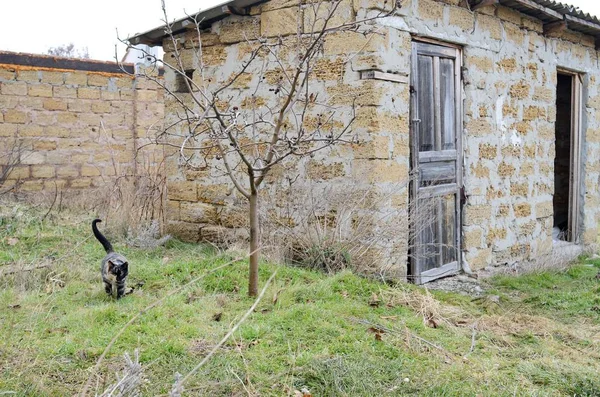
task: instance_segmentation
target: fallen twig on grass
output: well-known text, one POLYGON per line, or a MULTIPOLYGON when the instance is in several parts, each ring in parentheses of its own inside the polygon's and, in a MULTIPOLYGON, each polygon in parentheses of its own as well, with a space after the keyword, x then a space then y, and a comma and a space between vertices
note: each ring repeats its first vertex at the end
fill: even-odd
POLYGON ((145 308, 141 310, 126 323, 116 334, 109 343, 99 358, 96 364, 92 369, 92 371, 87 380, 79 395, 82 397, 86 396, 88 390, 94 375, 98 370, 107 353, 117 340, 129 326, 135 322, 138 318, 170 297, 178 293, 190 285, 197 282, 202 279, 211 274, 226 267, 238 262, 248 257, 250 253, 244 257, 237 258, 231 261, 212 269, 169 293, 163 297, 155 301, 145 308))
POLYGON ((275 271, 265 284, 262 290, 250 308, 234 326, 229 331, 213 349, 204 357, 202 361, 191 370, 187 375, 178 377, 173 385, 169 395, 172 397, 181 397, 183 390, 183 383, 196 373, 220 348, 234 333, 239 327, 250 315, 255 310, 265 293, 271 282, 277 273, 277 271, 275 271))
POLYGON ((477 323, 474 323, 472 327, 472 331, 471 344, 469 351, 464 357, 465 358, 467 358, 474 350, 476 342, 477 323))
POLYGON ((6 266, 10 269, 3 269, 0 273, 0 277, 1 277, 12 274, 31 271, 39 269, 51 267, 49 263, 43 263, 45 264, 41 264, 28 267, 16 268, 13 266, 6 266))
MULTIPOLYGON (((451 357, 457 356, 440 346, 423 338, 412 332, 407 328, 409 327, 404 326, 404 332, 411 337, 416 339, 442 352, 451 357)), ((385 332, 400 335, 402 335, 402 331, 395 329, 386 327, 376 323, 371 322, 367 320, 354 318, 350 318, 352 321, 378 329, 385 331, 385 332)))

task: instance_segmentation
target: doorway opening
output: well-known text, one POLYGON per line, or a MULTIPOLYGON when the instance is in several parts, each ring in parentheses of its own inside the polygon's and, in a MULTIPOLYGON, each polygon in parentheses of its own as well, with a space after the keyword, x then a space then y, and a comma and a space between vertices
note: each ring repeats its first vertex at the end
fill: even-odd
POLYGON ((557 79, 556 111, 555 134, 554 186, 553 209, 553 240, 577 243, 578 229, 579 165, 580 120, 581 112, 580 103, 581 88, 580 75, 566 72, 558 72, 557 79))

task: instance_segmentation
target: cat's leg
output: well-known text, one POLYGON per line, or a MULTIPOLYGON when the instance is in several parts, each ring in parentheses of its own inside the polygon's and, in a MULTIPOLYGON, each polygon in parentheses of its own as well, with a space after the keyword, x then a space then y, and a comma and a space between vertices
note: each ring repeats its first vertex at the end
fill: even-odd
POLYGON ((124 280, 122 281, 117 281, 116 287, 117 289, 117 299, 120 299, 125 293, 125 282, 124 280))
POLYGON ((112 295, 112 283, 106 280, 103 280, 105 289, 105 291, 108 295, 112 295))

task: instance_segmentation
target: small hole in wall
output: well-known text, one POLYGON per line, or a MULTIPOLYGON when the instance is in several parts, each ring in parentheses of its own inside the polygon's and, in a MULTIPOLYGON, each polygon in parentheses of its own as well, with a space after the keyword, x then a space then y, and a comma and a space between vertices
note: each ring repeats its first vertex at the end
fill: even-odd
POLYGON ((188 88, 186 84, 186 80, 190 81, 193 79, 194 69, 187 69, 189 70, 185 70, 185 77, 183 74, 177 73, 175 81, 175 91, 178 92, 189 92, 188 88))

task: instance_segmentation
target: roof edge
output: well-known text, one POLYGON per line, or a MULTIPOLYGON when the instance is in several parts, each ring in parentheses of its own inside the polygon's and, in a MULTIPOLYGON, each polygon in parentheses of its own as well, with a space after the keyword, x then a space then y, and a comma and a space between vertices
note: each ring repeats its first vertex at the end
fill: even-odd
MULTIPOLYGON (((174 21, 170 24, 172 32, 177 33, 191 29, 195 29, 195 21, 199 21, 202 27, 207 27, 216 21, 230 15, 247 15, 248 10, 251 6, 265 2, 267 0, 230 0, 216 6, 182 18, 174 21)), ((162 45, 162 39, 168 35, 165 32, 167 25, 163 25, 147 31, 143 33, 136 34, 126 39, 131 45, 143 44, 151 46, 162 45)))
MULTIPOLYGON (((523 6, 527 9, 532 9, 531 13, 520 9, 519 12, 536 17, 536 13, 542 12, 554 21, 566 23, 569 29, 593 36, 600 40, 600 20, 588 13, 584 13, 574 6, 567 5, 553 0, 468 0, 468 4, 475 9, 482 6, 497 4, 511 8, 510 5, 503 3, 515 2, 523 6)), ((195 28, 195 21, 200 21, 202 28, 208 27, 217 20, 222 19, 229 15, 246 15, 250 6, 265 2, 269 0, 231 0, 210 8, 174 21, 170 26, 172 31, 176 34, 195 28)), ((166 25, 161 26, 132 36, 126 40, 132 45, 143 44, 151 46, 162 46, 162 41, 167 35, 165 31, 166 25)))
POLYGON ((60 57, 56 56, 16 52, 0 51, 0 64, 9 65, 31 67, 52 69, 71 70, 109 73, 132 74, 136 71, 134 65, 129 63, 121 64, 111 61, 104 61, 87 59, 60 57))

